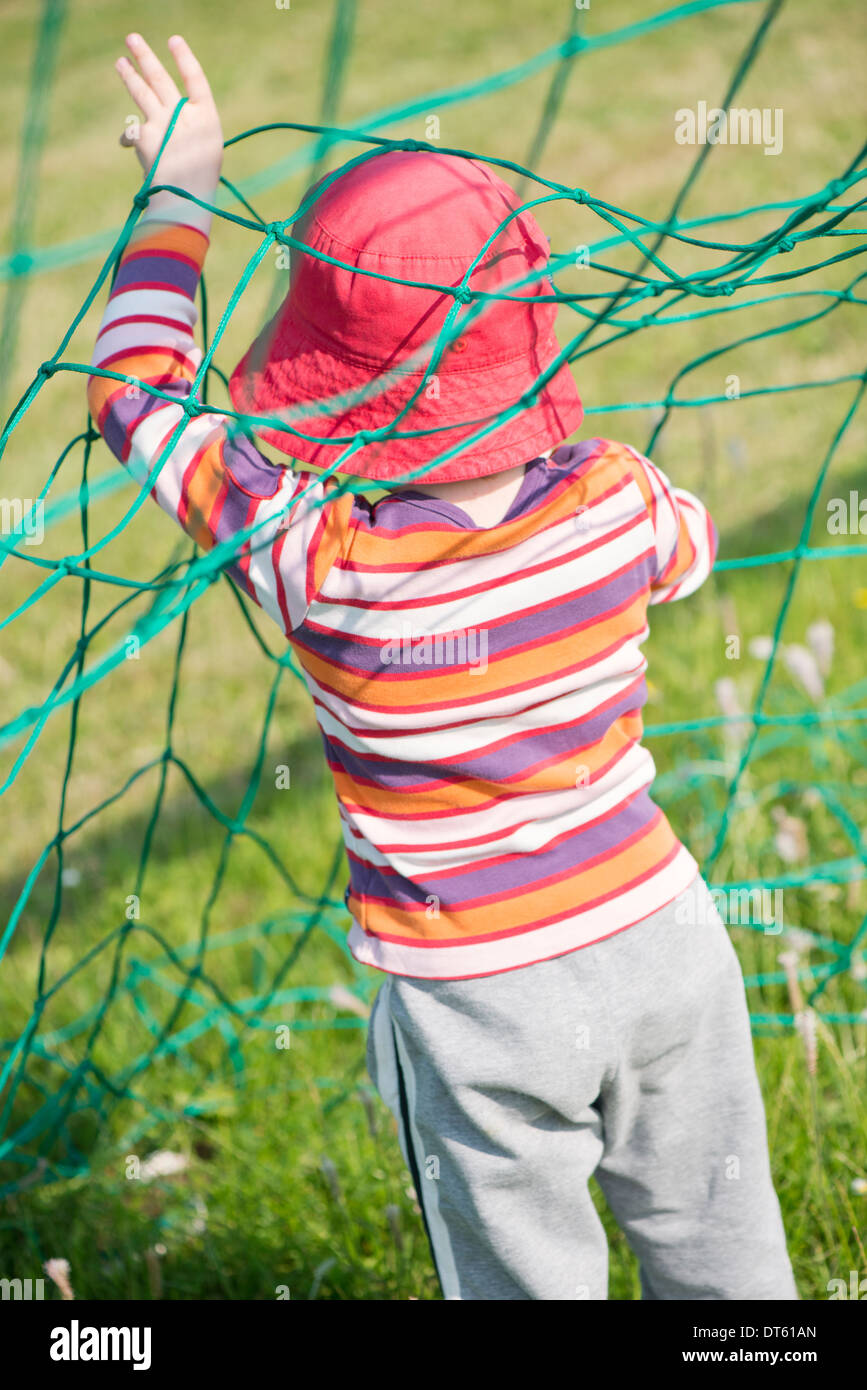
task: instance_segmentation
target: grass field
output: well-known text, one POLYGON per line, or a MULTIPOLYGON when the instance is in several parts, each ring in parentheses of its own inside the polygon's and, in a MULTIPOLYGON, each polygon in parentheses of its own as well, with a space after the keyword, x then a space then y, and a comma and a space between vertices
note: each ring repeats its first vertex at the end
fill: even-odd
MULTIPOLYGON (((0 966, 0 1060, 6 1061, 44 996, 24 1083, 6 1095, 0 1174, 0 1276, 37 1277, 49 1256, 68 1258, 79 1298, 258 1298, 403 1299, 440 1297, 417 1205, 393 1127, 364 1070, 364 1014, 381 979, 347 956, 336 811, 307 694, 286 669, 266 721, 280 651, 277 630, 244 611, 224 578, 177 621, 85 694, 77 710, 75 753, 62 804, 63 856, 47 855, 0 966), (133 1163, 163 1149, 185 1157, 183 1173, 136 1182, 133 1163), (245 834, 225 835, 252 787, 245 834), (275 1025, 289 1022, 292 1047, 275 1048, 275 1025), (276 766, 291 766, 291 787, 275 787, 276 766), (162 762, 170 713, 173 762, 162 762), (169 703, 182 635, 177 701, 169 703)), ((823 485, 809 538, 801 536, 811 490, 856 393, 856 383, 751 398, 750 391, 863 373, 862 265, 857 257, 780 286, 802 296, 751 307, 742 291, 713 316, 655 325, 581 357, 574 368, 588 414, 584 431, 648 446, 657 410, 615 407, 664 399, 682 367, 706 356, 676 387, 678 399, 723 396, 734 373, 743 397, 670 412, 652 454, 676 481, 700 494, 716 517, 723 559, 859 541, 827 534, 827 500, 867 491, 863 411, 848 425, 823 485), (788 333, 740 345, 740 338, 828 311, 788 333), (853 284, 851 303, 827 296, 853 284)), ((11 214, 25 179, 34 199, 27 245, 70 251, 18 282, 24 301, 2 390, 4 419, 73 320, 118 232, 140 180, 136 157, 117 143, 130 103, 112 67, 132 27, 161 49, 172 32, 186 36, 208 71, 228 138, 264 122, 319 122, 333 9, 304 0, 277 7, 73 2, 62 30, 39 168, 18 169, 38 12, 9 0, 0 23, 9 74, 0 145, 0 195, 11 214)), ((811 624, 831 622, 836 646, 821 692, 810 694, 785 660, 774 663, 763 712, 816 720, 763 727, 710 880, 771 885, 784 879, 785 926, 850 944, 865 917, 865 723, 842 717, 866 705, 867 562, 853 555, 801 562, 781 642, 802 647, 811 624)), ((820 973, 838 958, 816 938, 795 938, 804 971, 819 971, 818 1061, 811 1075, 778 956, 790 938, 732 926, 749 990, 774 1169, 802 1298, 826 1298, 828 1280, 867 1270, 867 1019, 862 948, 851 967, 820 973)), ((334 122, 345 126, 431 93, 422 115, 375 126, 380 136, 426 138, 425 118, 439 117, 441 144, 527 164, 555 66, 481 96, 452 102, 444 94, 516 66, 564 38, 571 10, 559 0, 469 0, 429 7, 361 0, 334 122)), ((698 152, 673 140, 675 110, 719 101, 765 6, 728 4, 578 57, 535 170, 651 220, 667 213, 698 152)), ((736 104, 784 111, 784 149, 770 158, 757 146, 715 148, 679 216, 690 220, 803 198, 843 174, 864 139, 863 7, 846 0, 826 10, 795 0, 782 6, 736 104)), ((749 643, 772 633, 793 571, 791 562, 717 572, 695 597, 652 616, 648 725, 718 716, 721 679, 744 712, 752 707, 766 668, 749 643)), ((1 799, 0 933, 59 821, 70 737, 70 706, 53 715, 1 799)), ((655 796, 701 863, 709 856, 741 749, 736 726, 650 738, 659 773, 655 796)), ((0 632, 0 702, 6 719, 45 701, 80 637, 82 581, 68 576, 0 632)), ((5 446, 0 496, 34 498, 64 447, 86 425, 85 376, 61 370, 45 386, 5 446)), ((265 220, 289 216, 309 180, 309 137, 274 130, 231 146, 223 170, 265 220)), ((145 584, 192 547, 149 503, 92 560, 98 570, 145 584)), ((91 585, 86 670, 110 651, 148 608, 149 592, 91 585)), ((257 243, 252 233, 218 221, 205 269, 213 328, 257 243)), ((228 372, 258 328, 283 273, 266 260, 232 318, 216 360, 228 372)), ((590 210, 562 201, 539 213, 556 254, 610 235, 590 210)), ((580 32, 595 36, 662 12, 664 3, 600 3, 580 16, 580 32)), ((2 617, 17 610, 46 576, 24 556, 4 564, 2 617)), ((89 503, 90 542, 117 527, 135 499, 131 483, 89 503)), ((778 225, 785 213, 772 209, 700 230, 707 240, 752 241, 778 225)), ((807 243, 767 267, 794 270, 858 245, 858 215, 839 239, 807 243)), ((612 1247, 611 1299, 639 1297, 634 1259, 603 1209, 612 1247)), ((56 559, 83 549, 76 505, 32 554, 56 559)), ((89 363, 106 289, 71 337, 63 362, 89 363)), ((667 243, 663 255, 683 274, 718 262, 721 253, 667 243)), ((611 275, 578 267, 557 278, 562 291, 611 292, 611 275)), ((64 461, 50 496, 75 498, 81 478, 81 446, 64 461)), ((116 471, 101 442, 89 462, 90 485, 116 471)), ((10 776, 26 741, 0 745, 0 777, 10 776)), ((636 251, 620 245, 598 259, 633 269, 636 251)), ((579 330, 568 306, 558 324, 562 342, 579 330)), ((346 143, 328 154, 334 167, 355 151, 346 143)), ((688 300, 681 314, 719 305, 688 300)), ((210 399, 228 402, 216 377, 210 399)))

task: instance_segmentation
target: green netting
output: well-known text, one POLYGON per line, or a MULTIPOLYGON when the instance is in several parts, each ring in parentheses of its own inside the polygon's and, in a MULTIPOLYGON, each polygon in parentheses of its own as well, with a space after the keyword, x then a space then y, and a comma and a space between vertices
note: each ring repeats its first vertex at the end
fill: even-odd
MULTIPOLYGON (((130 482, 122 467, 90 478, 92 449, 105 447, 87 418, 80 434, 65 445, 39 492, 46 529, 73 514, 80 518, 82 548, 55 560, 35 554, 23 544, 28 519, 0 541, 0 566, 13 557, 44 572, 31 594, 1 624, 4 632, 61 582, 80 606, 80 637, 44 702, 9 716, 0 728, 0 747, 19 745, 0 790, 14 816, 16 780, 50 719, 68 719, 67 753, 59 787, 57 831, 36 857, 0 937, 0 962, 8 953, 38 879, 54 870, 53 905, 43 930, 38 985, 27 1027, 2 1043, 0 1157, 9 1176, 0 1192, 88 1170, 88 1157, 73 1137, 73 1118, 85 1112, 103 1125, 122 1102, 132 1115, 123 1143, 168 1119, 205 1113, 212 1072, 243 1079, 247 1031, 273 1027, 273 1007, 333 998, 327 985, 298 982, 306 944, 322 933, 346 951, 341 843, 320 894, 303 893, 293 876, 291 846, 273 845, 247 822, 263 773, 268 732, 282 682, 301 676, 291 652, 273 651, 260 636, 248 603, 222 575, 255 526, 205 554, 187 552, 144 584, 98 568, 97 557, 150 503, 143 487, 116 526, 92 540, 91 505, 130 482), (139 853, 134 895, 141 894, 172 765, 225 836, 196 941, 173 946, 171 925, 123 918, 112 932, 49 982, 48 957, 64 907, 64 853, 67 845, 148 775, 157 787, 139 853), (178 691, 192 605, 222 576, 226 603, 237 602, 273 676, 244 795, 234 815, 217 805, 173 746, 178 691), (65 814, 82 699, 127 657, 127 633, 99 659, 89 653, 96 637, 138 597, 147 603, 130 630, 143 647, 173 623, 178 633, 173 678, 167 694, 165 748, 72 824, 65 814), (211 916, 238 840, 254 845, 285 882, 291 911, 223 933, 210 932, 211 916), (58 1029, 44 1028, 45 1009, 77 985, 103 951, 111 951, 111 979, 102 998, 58 1029), (247 988, 228 992, 209 967, 217 952, 252 942, 278 943, 278 963, 252 972, 247 988), (210 1072, 188 1068, 183 1101, 174 1104, 145 1083, 160 1062, 185 1063, 205 1036, 222 1040, 222 1058, 210 1072), (117 1066, 103 1040, 121 1000, 133 1007, 151 1039, 135 1058, 117 1066), (114 586, 118 602, 96 623, 89 618, 94 585, 114 586)), ((210 334, 205 276, 199 291, 205 352, 184 417, 149 475, 150 486, 190 417, 212 409, 208 391, 223 333, 254 273, 276 245, 296 245, 290 229, 308 204, 278 222, 265 222, 252 206, 257 190, 307 167, 318 177, 332 148, 345 142, 362 147, 353 160, 366 160, 384 149, 437 149, 465 158, 471 151, 374 135, 375 128, 515 85, 539 71, 552 70, 547 97, 524 164, 474 154, 506 172, 533 210, 565 198, 594 212, 603 234, 590 248, 591 266, 612 278, 611 291, 591 294, 552 292, 572 317, 561 354, 522 401, 493 420, 480 421, 473 442, 531 402, 564 360, 574 364, 630 335, 777 302, 814 301, 804 312, 688 360, 659 400, 590 406, 586 414, 656 411, 656 421, 643 447, 650 456, 670 413, 724 402, 726 395, 688 397, 677 392, 693 371, 737 347, 785 334, 834 314, 843 304, 864 304, 859 273, 842 288, 785 287, 864 254, 857 214, 864 147, 826 185, 798 201, 761 204, 690 221, 679 214, 714 145, 703 144, 665 219, 653 221, 535 173, 576 59, 733 1, 699 0, 595 37, 580 36, 580 12, 570 3, 566 37, 506 72, 377 113, 353 128, 333 125, 353 31, 354 2, 337 0, 319 125, 278 122, 243 132, 226 146, 275 130, 309 133, 316 138, 240 190, 221 180, 237 211, 214 206, 214 214, 247 230, 255 246, 214 332, 210 334), (775 228, 755 241, 703 240, 701 228, 746 220, 773 213, 775 228), (706 252, 714 264, 680 275, 666 257, 680 246, 706 252), (626 245, 639 254, 633 270, 607 264, 605 254, 626 245), (815 241, 812 263, 787 270, 782 256, 815 241), (836 251, 844 235, 855 244, 836 251)), ((816 706, 771 710, 767 701, 791 600, 806 565, 843 562, 867 553, 865 544, 810 545, 812 521, 833 459, 864 395, 867 373, 755 388, 742 397, 852 387, 816 474, 797 545, 781 551, 720 560, 716 572, 772 565, 788 566, 786 584, 753 710, 648 725, 648 740, 689 734, 703 751, 657 781, 655 796, 700 827, 703 871, 711 884, 733 894, 863 879, 866 855, 859 823, 865 788, 851 777, 825 777, 827 738, 844 750, 849 771, 865 765, 866 681, 816 706), (851 852, 790 872, 735 882, 715 877, 734 816, 811 785, 851 852), (763 762, 779 747, 803 753, 804 781, 774 779, 763 762), (732 733, 738 733, 724 784, 720 783, 719 743, 732 733)), ((778 940, 799 947, 794 965, 752 975, 749 986, 789 985, 790 1011, 752 1014, 758 1030, 781 1031, 821 1013, 829 1023, 862 1023, 867 1012, 854 997, 864 982, 866 918, 842 941, 826 932, 784 922, 778 940), (826 990, 845 976, 853 983, 826 1008, 826 990)), ((46 0, 33 71, 10 256, 5 259, 4 366, 12 360, 27 276, 91 257, 99 238, 42 251, 29 248, 36 170, 64 3, 46 0)), ((90 366, 63 358, 74 330, 108 283, 149 195, 161 187, 151 171, 75 319, 54 352, 39 367, 0 435, 0 454, 33 401, 59 371, 89 375, 90 366)), ((424 390, 444 348, 480 313, 487 297, 468 288, 471 265, 455 297, 418 391, 424 390)), ((760 17, 718 105, 729 108, 771 29, 783 0, 747 1, 760 17)), ((363 1004, 379 980, 352 962, 353 990, 363 1004)), ((377 434, 349 436, 331 474, 377 434)), ((339 1082, 321 1078, 336 1105, 357 1083, 357 1074, 339 1082)), ((341 1017, 339 1000, 325 1026, 363 1028, 364 1017, 341 1017)), ((575 259, 551 250, 553 285, 575 259)), ((225 412, 236 428, 250 431, 268 420, 225 412)), ((403 411, 379 435, 400 435, 403 411)), ((174 399, 127 376, 102 374, 174 399)), ((300 1019, 296 1028, 323 1026, 321 1021, 300 1019)), ((395 485, 424 476, 418 468, 395 485)), ((370 487, 344 479, 341 489, 370 487)), ((440 451, 428 469, 454 451, 440 451)))

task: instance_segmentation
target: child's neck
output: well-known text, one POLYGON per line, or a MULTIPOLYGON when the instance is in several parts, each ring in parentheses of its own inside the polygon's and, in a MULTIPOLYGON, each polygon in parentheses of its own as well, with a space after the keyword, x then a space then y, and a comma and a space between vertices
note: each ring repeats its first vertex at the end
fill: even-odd
MULTIPOLYGON (((524 477, 526 465, 522 464, 514 468, 487 476, 437 484, 427 484, 423 478, 413 485, 413 490, 454 503, 467 513, 477 527, 490 527, 498 524, 508 512, 520 489, 524 477)), ((548 457, 553 450, 549 450, 539 457, 548 457)))

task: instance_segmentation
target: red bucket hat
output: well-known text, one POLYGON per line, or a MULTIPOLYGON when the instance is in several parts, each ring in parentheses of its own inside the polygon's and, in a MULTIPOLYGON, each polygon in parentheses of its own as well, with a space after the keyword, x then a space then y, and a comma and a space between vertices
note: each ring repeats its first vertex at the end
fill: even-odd
MULTIPOLYGON (((330 440, 388 427, 420 386, 439 331, 456 297, 429 286, 457 287, 497 226, 521 204, 513 190, 477 160, 433 151, 400 149, 374 155, 348 167, 321 193, 291 231, 305 245, 352 268, 344 268, 290 247, 290 286, 284 302, 233 371, 228 388, 236 409, 248 415, 276 415, 314 440, 269 425, 256 429, 262 438, 293 458, 321 468, 333 464, 347 446, 330 440), (357 272, 354 267, 393 277, 388 280, 357 272), (330 401, 320 414, 310 406, 330 401), (425 287, 394 282, 421 281, 425 287)), ((413 436, 372 440, 340 465, 344 473, 384 482, 397 479, 465 439, 519 401, 560 351, 554 332, 557 304, 537 300, 552 288, 548 277, 515 288, 515 282, 548 264, 548 244, 533 215, 524 211, 502 229, 466 282, 471 292, 510 293, 513 299, 462 304, 449 331, 461 334, 445 348, 415 403, 395 425, 397 431, 431 431, 413 436)), ((531 402, 466 450, 424 474, 425 481, 444 482, 492 474, 518 465, 562 443, 581 423, 583 411, 570 369, 564 364, 531 402)))

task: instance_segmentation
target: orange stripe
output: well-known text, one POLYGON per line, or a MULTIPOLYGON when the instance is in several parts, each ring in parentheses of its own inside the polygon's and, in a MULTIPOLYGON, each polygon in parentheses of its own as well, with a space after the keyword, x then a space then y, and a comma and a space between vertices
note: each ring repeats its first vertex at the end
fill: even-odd
POLYGON ((621 468, 625 467, 630 472, 638 486, 649 512, 651 512, 657 500, 654 495, 652 485, 645 469, 623 445, 617 445, 619 451, 617 459, 618 464, 621 468))
POLYGON ((657 581, 657 585, 668 585, 675 582, 689 571, 696 558, 696 549, 691 537, 685 520, 681 518, 676 551, 665 571, 660 575, 657 581))
POLYGON ((184 528, 204 550, 214 545, 214 530, 210 523, 213 508, 224 485, 226 472, 218 437, 209 443, 201 453, 189 482, 184 484, 183 500, 187 501, 187 512, 184 528))
POLYGON ((313 564, 313 574, 314 592, 318 593, 328 574, 341 547, 346 541, 349 535, 350 517, 354 500, 352 494, 347 492, 333 501, 325 503, 321 510, 324 517, 323 527, 320 533, 313 564))
POLYGON ((140 255, 143 251, 156 254, 169 252, 182 255, 194 262, 201 270, 209 245, 209 238, 197 229, 185 226, 173 225, 158 225, 148 222, 141 223, 134 229, 122 258, 122 263, 132 251, 140 255))
MULTIPOLYGON (((152 385, 163 391, 174 381, 193 381, 193 376, 169 349, 157 349, 146 353, 134 351, 105 363, 106 369, 122 375, 133 377, 136 383, 140 382, 143 394, 147 385, 152 385)), ((103 412, 114 404, 115 399, 129 389, 128 385, 109 377, 94 376, 89 379, 87 391, 88 408, 94 420, 98 422, 103 412)), ((176 403, 153 397, 163 405, 172 405, 176 403)))
MULTIPOLYGON (((642 590, 627 608, 602 621, 590 622, 583 630, 532 649, 501 658, 490 658, 486 671, 480 666, 458 671, 440 667, 441 675, 413 674, 413 668, 398 667, 399 673, 392 677, 390 665, 375 674, 349 672, 302 647, 296 649, 300 663, 319 684, 362 709, 369 707, 404 711, 415 705, 434 705, 447 710, 463 699, 471 702, 531 682, 548 678, 555 672, 573 670, 579 663, 597 660, 600 652, 610 648, 642 629, 646 620, 647 594, 642 590)), ((383 623, 388 623, 389 613, 383 610, 383 623)))
MULTIPOLYGON (((399 843, 411 840, 413 820, 425 817, 440 817, 442 821, 441 839, 445 842, 460 840, 463 833, 474 837, 485 831, 485 827, 464 828, 460 820, 450 826, 449 816, 458 811, 472 811, 489 804, 492 798, 505 799, 512 793, 559 791, 576 787, 579 769, 586 766, 591 780, 626 747, 640 740, 643 726, 640 713, 620 715, 599 741, 580 752, 580 758, 567 756, 509 782, 469 778, 459 781, 450 781, 438 790, 397 793, 390 788, 360 783, 342 769, 333 773, 337 795, 350 813, 356 810, 408 822, 406 832, 390 831, 386 838, 399 843)), ((520 801, 516 801, 516 812, 520 818, 520 801)))
POLYGON ((581 869, 559 882, 522 893, 511 891, 493 904, 489 903, 468 910, 444 912, 439 918, 427 918, 424 907, 413 913, 360 900, 350 893, 349 909, 367 933, 405 941, 410 945, 425 940, 453 940, 474 937, 484 938, 524 929, 529 924, 575 913, 610 893, 614 886, 627 885, 666 859, 678 842, 665 816, 660 811, 659 818, 641 839, 616 852, 594 867, 581 869))

